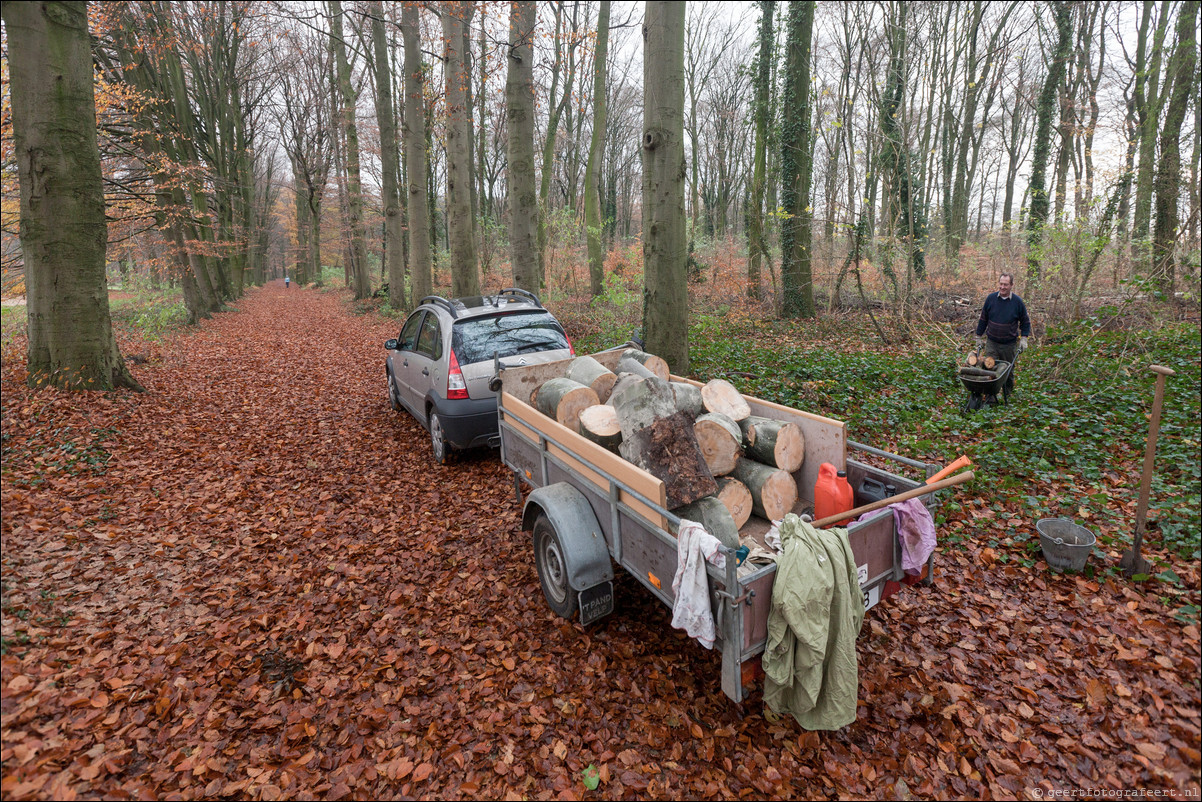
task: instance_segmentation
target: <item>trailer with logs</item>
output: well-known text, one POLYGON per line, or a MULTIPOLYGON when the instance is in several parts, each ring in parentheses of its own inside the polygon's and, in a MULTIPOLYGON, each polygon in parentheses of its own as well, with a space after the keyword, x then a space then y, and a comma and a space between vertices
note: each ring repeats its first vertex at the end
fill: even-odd
MULTIPOLYGON (((523 528, 532 533, 534 558, 547 604, 559 615, 590 624, 615 610, 614 565, 620 566, 671 609, 674 602, 672 583, 678 560, 676 531, 682 519, 698 522, 722 542, 727 559, 724 571, 707 564, 710 597, 721 655, 721 687, 733 701, 742 702, 755 675, 765 646, 776 564, 737 563, 739 546, 762 546, 772 523, 788 513, 811 512, 819 467, 824 461, 846 471, 853 488, 892 487, 896 498, 928 491, 923 482, 900 475, 900 470, 930 478, 939 467, 850 441, 844 422, 747 396, 722 379, 703 384, 669 374, 664 360, 627 346, 562 361, 528 366, 499 366, 496 379, 502 462, 513 471, 519 502, 524 484, 531 488, 523 507, 523 528)), ((920 577, 905 576, 892 513, 884 507, 849 526, 848 533, 866 609, 915 581, 930 581, 933 557, 920 577)), ((856 506, 868 500, 857 492, 856 506)))

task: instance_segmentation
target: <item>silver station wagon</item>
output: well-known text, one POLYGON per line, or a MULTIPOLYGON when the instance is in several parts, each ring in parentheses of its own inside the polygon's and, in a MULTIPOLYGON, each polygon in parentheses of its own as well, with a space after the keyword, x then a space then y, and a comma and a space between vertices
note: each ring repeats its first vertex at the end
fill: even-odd
POLYGON ((498 367, 520 366, 564 359, 575 354, 561 324, 542 305, 533 293, 510 287, 494 295, 450 299, 427 295, 405 322, 397 338, 386 341, 386 371, 389 403, 395 411, 407 410, 429 431, 434 460, 444 465, 455 450, 499 445, 496 392, 489 385, 498 367))

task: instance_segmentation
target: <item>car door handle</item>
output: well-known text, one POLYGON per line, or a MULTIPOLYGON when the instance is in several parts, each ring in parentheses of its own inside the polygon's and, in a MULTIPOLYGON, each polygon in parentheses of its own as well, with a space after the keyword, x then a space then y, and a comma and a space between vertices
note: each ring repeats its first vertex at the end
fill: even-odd
POLYGON ((430 375, 429 372, 427 368, 423 368, 422 373, 423 375, 428 376, 430 375))
POLYGON ((403 366, 407 367, 409 363, 408 363, 407 359, 402 362, 403 366))

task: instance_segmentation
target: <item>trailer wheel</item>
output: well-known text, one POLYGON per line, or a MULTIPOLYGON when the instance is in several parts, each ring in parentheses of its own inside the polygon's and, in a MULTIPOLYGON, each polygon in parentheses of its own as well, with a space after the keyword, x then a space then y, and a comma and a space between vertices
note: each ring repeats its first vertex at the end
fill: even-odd
POLYGON ((559 536, 545 514, 540 513, 533 526, 533 536, 536 566, 543 592, 548 605, 557 615, 570 620, 577 611, 578 600, 569 583, 567 566, 559 536))

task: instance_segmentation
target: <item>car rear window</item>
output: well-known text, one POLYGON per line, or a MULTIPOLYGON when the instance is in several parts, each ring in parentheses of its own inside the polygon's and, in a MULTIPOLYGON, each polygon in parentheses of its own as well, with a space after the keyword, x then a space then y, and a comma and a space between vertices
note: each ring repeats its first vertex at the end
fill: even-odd
POLYGON ((465 365, 492 359, 495 354, 502 358, 519 354, 569 348, 568 342, 560 324, 546 311, 535 311, 473 318, 455 321, 452 331, 452 346, 460 364, 465 365))

